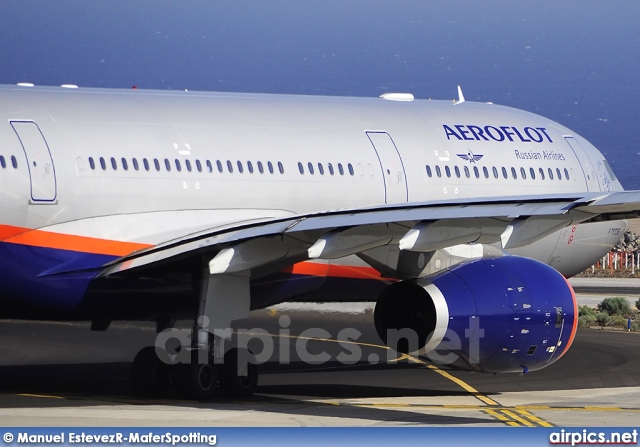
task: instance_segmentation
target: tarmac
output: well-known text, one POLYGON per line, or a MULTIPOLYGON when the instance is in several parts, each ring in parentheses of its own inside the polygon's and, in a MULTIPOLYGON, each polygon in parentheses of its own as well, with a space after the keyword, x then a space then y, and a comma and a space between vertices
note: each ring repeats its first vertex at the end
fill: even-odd
MULTIPOLYGON (((411 356, 388 360, 388 349, 379 342, 372 325, 372 303, 332 304, 286 304, 253 313, 244 327, 264 329, 285 344, 274 351, 276 359, 290 350, 290 363, 271 361, 262 365, 258 392, 249 399, 236 401, 219 397, 203 402, 181 400, 178 396, 167 396, 161 399, 141 399, 134 393, 129 381, 131 362, 138 349, 153 343, 156 334, 150 324, 118 323, 105 333, 90 332, 88 323, 61 323, 0 321, 0 426, 415 426, 640 426, 640 334, 580 329, 571 349, 562 359, 545 369, 524 375, 496 375, 448 371, 411 356), (362 334, 350 346, 361 350, 360 361, 348 365, 336 360, 345 347, 338 342, 340 333, 347 326, 362 334), (314 355, 327 352, 331 359, 317 364, 302 363, 294 354, 300 343, 314 355), (323 330, 324 337, 308 337, 310 327, 323 330), (374 355, 383 361, 371 363, 374 355)), ((611 297, 622 287, 640 289, 640 280, 617 287, 618 282, 577 278, 571 281, 576 287, 609 287, 611 297)), ((579 304, 597 304, 608 295, 578 293, 579 304)))

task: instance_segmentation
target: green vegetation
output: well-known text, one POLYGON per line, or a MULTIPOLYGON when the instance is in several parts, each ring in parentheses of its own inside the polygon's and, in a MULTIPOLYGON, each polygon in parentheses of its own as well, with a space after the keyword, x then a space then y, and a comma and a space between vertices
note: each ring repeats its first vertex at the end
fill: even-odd
POLYGON ((636 304, 635 304, 637 309, 640 310, 640 300, 639 298, 636 302, 636 304))
POLYGON ((613 320, 611 316, 606 312, 598 312, 595 316, 596 322, 601 326, 606 326, 610 324, 613 320))
POLYGON ((595 309, 590 307, 586 305, 581 305, 583 306, 579 306, 579 315, 580 317, 585 316, 595 316, 596 312, 595 309))
POLYGON ((627 326, 627 318, 617 315, 611 317, 611 319, 610 326, 615 327, 621 327, 626 328, 627 326))
MULTIPOLYGON (((605 298, 595 309, 585 305, 579 306, 579 317, 578 324, 580 328, 586 328, 594 326, 628 329, 628 318, 632 318, 631 330, 635 332, 640 331, 640 322, 635 315, 638 314, 632 309, 628 299, 621 297, 605 298)), ((640 306, 640 299, 636 303, 636 307, 640 306)))
POLYGON ((581 328, 586 328, 590 327, 596 323, 595 309, 585 305, 579 306, 579 315, 578 326, 581 328))
POLYGON ((623 317, 628 316, 631 312, 631 307, 628 300, 623 297, 614 297, 605 299, 597 306, 601 311, 606 313, 610 316, 617 315, 623 317))
POLYGON ((595 315, 586 315, 584 316, 580 316, 578 322, 579 327, 582 328, 588 328, 596 324, 596 319, 595 315))

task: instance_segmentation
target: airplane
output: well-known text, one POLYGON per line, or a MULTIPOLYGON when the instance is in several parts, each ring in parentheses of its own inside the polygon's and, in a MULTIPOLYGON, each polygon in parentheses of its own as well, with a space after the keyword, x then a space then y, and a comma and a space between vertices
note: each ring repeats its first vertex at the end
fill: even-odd
POLYGON ((90 320, 92 330, 107 330, 112 320, 154 321, 161 335, 181 320, 194 321, 189 342, 171 352, 185 354, 173 365, 166 346, 146 347, 133 360, 132 379, 142 394, 151 395, 175 385, 191 398, 210 398, 218 387, 230 396, 250 396, 257 388, 258 370, 251 352, 228 342, 228 328, 254 310, 295 299, 313 300, 377 301, 373 322, 381 339, 397 352, 454 354, 450 368, 490 373, 535 371, 556 362, 569 348, 576 333, 578 314, 575 296, 566 279, 592 265, 620 240, 628 220, 640 213, 640 192, 624 190, 603 155, 580 135, 542 116, 495 104, 466 101, 459 88, 457 101, 421 100, 408 93, 388 93, 371 98, 81 88, 71 85, 44 87, 23 83, 0 88, 0 319, 90 320))

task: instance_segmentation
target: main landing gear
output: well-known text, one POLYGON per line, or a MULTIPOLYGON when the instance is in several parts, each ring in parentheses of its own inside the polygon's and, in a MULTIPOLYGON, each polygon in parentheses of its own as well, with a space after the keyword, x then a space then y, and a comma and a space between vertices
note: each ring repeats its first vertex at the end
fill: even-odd
POLYGON ((140 351, 133 362, 132 371, 132 380, 135 390, 144 397, 158 397, 175 395, 176 390, 181 397, 198 400, 206 400, 221 394, 228 397, 237 398, 249 397, 255 392, 258 382, 258 369, 249 351, 238 348, 232 348, 225 353, 223 359, 217 359, 212 355, 206 352, 191 351, 191 363, 183 363, 171 364, 165 363, 167 356, 161 351, 161 356, 157 355, 155 347, 146 347, 140 351))
POLYGON ((246 397, 252 395, 257 388, 258 370, 250 352, 236 345, 229 346, 232 340, 231 322, 249 317, 250 305, 250 280, 248 266, 231 262, 224 251, 211 260, 203 259, 200 277, 198 309, 192 330, 186 332, 175 329, 169 330, 169 339, 174 335, 180 341, 177 349, 169 349, 165 343, 159 342, 160 348, 148 347, 139 352, 133 363, 132 376, 134 386, 143 396, 161 396, 168 389, 177 388, 183 396, 195 399, 207 399, 215 395, 219 390, 228 397, 246 397), (225 259, 223 270, 215 259, 221 256, 225 259))

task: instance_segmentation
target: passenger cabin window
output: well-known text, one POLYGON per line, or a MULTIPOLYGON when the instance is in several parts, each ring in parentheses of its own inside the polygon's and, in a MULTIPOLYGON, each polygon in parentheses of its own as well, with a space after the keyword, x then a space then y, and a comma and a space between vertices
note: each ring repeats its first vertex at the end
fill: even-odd
POLYGON ((534 168, 530 168, 530 173, 531 179, 535 180, 535 172, 534 168))
POLYGON ((273 174, 274 173, 274 169, 272 163, 270 161, 267 163, 268 169, 270 174, 273 174))
POLYGON ((328 163, 328 168, 330 175, 334 175, 334 169, 332 164, 330 163, 328 163))
MULTIPOLYGON (((95 163, 93 158, 91 157, 88 159, 90 167, 92 170, 95 170, 95 163)), ((5 168, 6 166, 5 162, 4 157, 0 156, 0 166, 1 164, 2 168, 5 168)))
POLYGON ((520 171, 522 179, 526 179, 526 172, 524 168, 522 167, 521 166, 520 171))
POLYGON ((280 174, 284 174, 284 168, 282 163, 280 162, 278 162, 277 165, 278 165, 278 169, 280 173, 280 174))
MULTIPOLYGON (((258 164, 258 169, 261 174, 264 173, 264 169, 263 165, 261 161, 258 161, 257 166, 258 164)), ((299 164, 301 165, 300 162, 299 164)))
POLYGON ((539 173, 542 180, 546 179, 545 178, 545 174, 543 168, 539 168, 539 173))
POLYGON ((565 179, 568 180, 569 180, 569 173, 567 169, 565 168, 564 167, 565 179))
POLYGON ((426 172, 429 178, 433 177, 432 176, 432 171, 430 166, 428 165, 426 165, 426 172))

